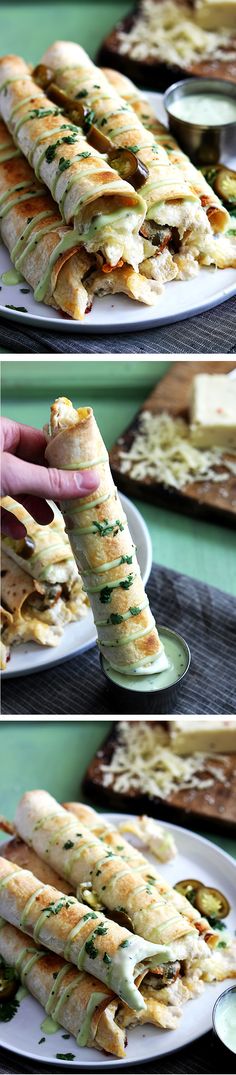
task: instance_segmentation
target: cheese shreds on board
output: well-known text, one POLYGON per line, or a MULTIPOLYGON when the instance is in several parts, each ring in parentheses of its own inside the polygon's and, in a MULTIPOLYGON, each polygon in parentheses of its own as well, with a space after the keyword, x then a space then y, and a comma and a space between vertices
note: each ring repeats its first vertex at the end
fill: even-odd
MULTIPOLYGON (((190 429, 186 422, 181 418, 175 418, 164 412, 160 414, 154 415, 148 411, 143 411, 140 417, 138 430, 129 452, 120 450, 120 466, 121 472, 138 481, 148 478, 169 487, 180 489, 193 482, 225 482, 231 474, 236 474, 236 455, 234 460, 225 457, 221 448, 199 449, 192 444, 190 429), (224 469, 219 472, 214 468, 223 464, 224 469)), ((118 443, 122 444, 122 437, 118 443)))
POLYGON ((225 784, 225 775, 221 766, 223 759, 221 755, 211 757, 209 753, 198 752, 184 757, 176 755, 171 748, 168 731, 163 726, 140 721, 131 723, 123 721, 118 724, 118 741, 109 765, 102 764, 101 769, 103 776, 103 786, 107 788, 111 786, 114 791, 124 794, 131 790, 144 793, 151 797, 165 798, 171 795, 174 791, 182 789, 205 789, 211 786, 216 778, 225 784))
POLYGON ((143 0, 131 30, 119 30, 119 50, 122 55, 129 55, 135 60, 144 61, 148 58, 163 60, 169 64, 182 64, 188 66, 210 58, 227 62, 235 59, 235 53, 233 41, 233 29, 223 25, 215 31, 210 31, 203 28, 195 21, 194 14, 186 4, 177 3, 173 0, 165 0, 161 5, 154 0, 143 0))

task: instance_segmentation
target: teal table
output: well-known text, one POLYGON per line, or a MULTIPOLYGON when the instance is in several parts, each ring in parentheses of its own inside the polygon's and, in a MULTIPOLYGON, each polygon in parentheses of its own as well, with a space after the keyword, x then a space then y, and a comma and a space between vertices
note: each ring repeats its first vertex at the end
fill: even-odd
MULTIPOLYGON (((50 404, 59 394, 70 396, 75 404, 89 404, 93 406, 108 448, 127 426, 157 381, 169 367, 170 363, 163 361, 144 361, 138 362, 118 361, 111 363, 107 361, 69 361, 65 359, 56 361, 42 360, 3 361, 2 366, 2 410, 6 416, 40 427, 48 421, 50 404)), ((215 585, 231 594, 236 594, 235 551, 235 536, 232 530, 163 510, 139 500, 137 506, 144 516, 151 535, 154 561, 166 567, 172 568, 209 584, 215 585)))

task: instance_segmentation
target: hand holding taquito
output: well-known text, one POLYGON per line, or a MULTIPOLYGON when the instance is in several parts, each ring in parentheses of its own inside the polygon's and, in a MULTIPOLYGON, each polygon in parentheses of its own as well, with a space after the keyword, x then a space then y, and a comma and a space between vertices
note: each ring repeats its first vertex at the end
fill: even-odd
MULTIPOLYGON (((14 863, 0 857, 0 914, 13 925, 27 933, 32 938, 76 965, 78 969, 93 973, 99 980, 109 985, 118 996, 136 1010, 145 1006, 135 982, 140 973, 145 974, 151 968, 170 959, 170 950, 163 945, 157 945, 136 936, 105 917, 101 912, 92 911, 74 897, 66 895, 49 885, 39 884, 38 879, 27 870, 22 869, 14 863)), ((64 827, 64 848, 67 853, 71 842, 66 836, 64 827)))
POLYGON ((161 671, 163 666, 163 649, 144 589, 137 560, 135 547, 130 534, 126 517, 111 475, 108 455, 91 408, 86 407, 75 410, 70 401, 62 397, 52 405, 46 458, 50 466, 65 469, 80 469, 95 466, 100 478, 100 484, 96 493, 81 500, 68 501, 61 505, 65 520, 66 528, 78 567, 90 600, 98 633, 98 644, 102 654, 113 668, 117 668, 126 675, 139 669, 161 671))
MULTIPOLYGON (((121 257, 136 269, 143 256, 143 244, 139 236, 139 228, 145 216, 145 204, 139 193, 116 173, 98 152, 89 146, 81 129, 67 120, 58 107, 51 102, 35 83, 25 62, 18 56, 6 56, 0 60, 0 112, 17 145, 22 151, 35 171, 36 176, 46 184, 59 207, 65 223, 75 225, 76 236, 89 252, 98 252, 102 254, 109 265, 116 266, 121 257)), ((66 235, 60 247, 60 252, 65 252, 72 244, 72 237, 66 235)))
POLYGON ((102 904, 111 911, 124 910, 130 918, 135 933, 159 944, 171 944, 172 958, 185 958, 187 953, 201 950, 201 943, 207 949, 194 927, 164 896, 153 892, 152 887, 141 878, 138 885, 136 872, 121 858, 106 848, 103 843, 80 822, 71 814, 62 808, 51 795, 43 791, 32 791, 25 794, 18 805, 15 822, 17 833, 46 861, 62 876, 71 881, 72 887, 80 891, 80 885, 89 882, 102 904))
POLYGON ((1 918, 0 923, 0 955, 6 964, 14 968, 22 983, 42 1006, 51 1018, 75 1037, 78 1045, 99 1048, 122 1059, 125 1055, 124 1048, 125 1040, 123 1031, 116 1022, 116 1016, 118 1001, 106 985, 100 986, 96 978, 83 972, 78 973, 72 965, 63 961, 59 956, 40 949, 31 941, 30 946, 27 938, 1 918))

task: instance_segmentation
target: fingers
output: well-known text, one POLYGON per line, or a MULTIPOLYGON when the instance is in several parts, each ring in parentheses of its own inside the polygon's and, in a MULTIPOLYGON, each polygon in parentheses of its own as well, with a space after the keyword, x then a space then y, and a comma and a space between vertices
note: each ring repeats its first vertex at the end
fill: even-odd
POLYGON ((1 418, 1 441, 2 451, 10 452, 28 461, 37 462, 43 462, 46 445, 46 439, 45 434, 41 431, 32 427, 20 424, 11 419, 1 418))
POLYGON ((72 498, 85 497, 97 489, 99 482, 99 477, 95 470, 73 471, 66 471, 32 465, 5 451, 2 457, 2 496, 9 495, 17 499, 18 496, 30 495, 59 501, 72 498))

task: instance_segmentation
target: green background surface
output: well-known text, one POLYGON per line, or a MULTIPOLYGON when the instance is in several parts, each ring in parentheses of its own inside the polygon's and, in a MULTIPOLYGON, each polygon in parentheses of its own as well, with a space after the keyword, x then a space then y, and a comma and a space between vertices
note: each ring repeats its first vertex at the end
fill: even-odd
MULTIPOLYGON (((58 358, 54 360, 2 361, 2 408, 5 415, 19 421, 41 427, 48 421, 50 404, 57 395, 70 395, 75 405, 92 404, 108 449, 127 426, 157 381, 170 368, 170 363, 162 360, 141 362, 115 361, 67 361, 58 358)), ((152 540, 154 561, 218 587, 232 594, 236 594, 235 549, 235 533, 230 529, 164 510, 139 500, 135 502, 142 513, 149 528, 152 540)))
POLYGON ((29 0, 25 2, 6 0, 0 4, 1 14, 1 53, 13 53, 22 54, 26 61, 39 62, 42 54, 45 50, 56 38, 76 41, 88 51, 92 58, 95 58, 99 46, 103 39, 119 19, 132 9, 132 0, 65 0, 29 0))
MULTIPOLYGON (((1 767, 0 812, 12 820, 18 799, 25 790, 44 788, 61 801, 72 801, 81 798, 81 783, 88 764, 108 733, 113 723, 109 721, 84 721, 72 722, 68 721, 58 722, 2 722, 0 730, 1 767)), ((204 834, 236 858, 236 841, 227 837, 213 836, 208 833, 204 834)))

